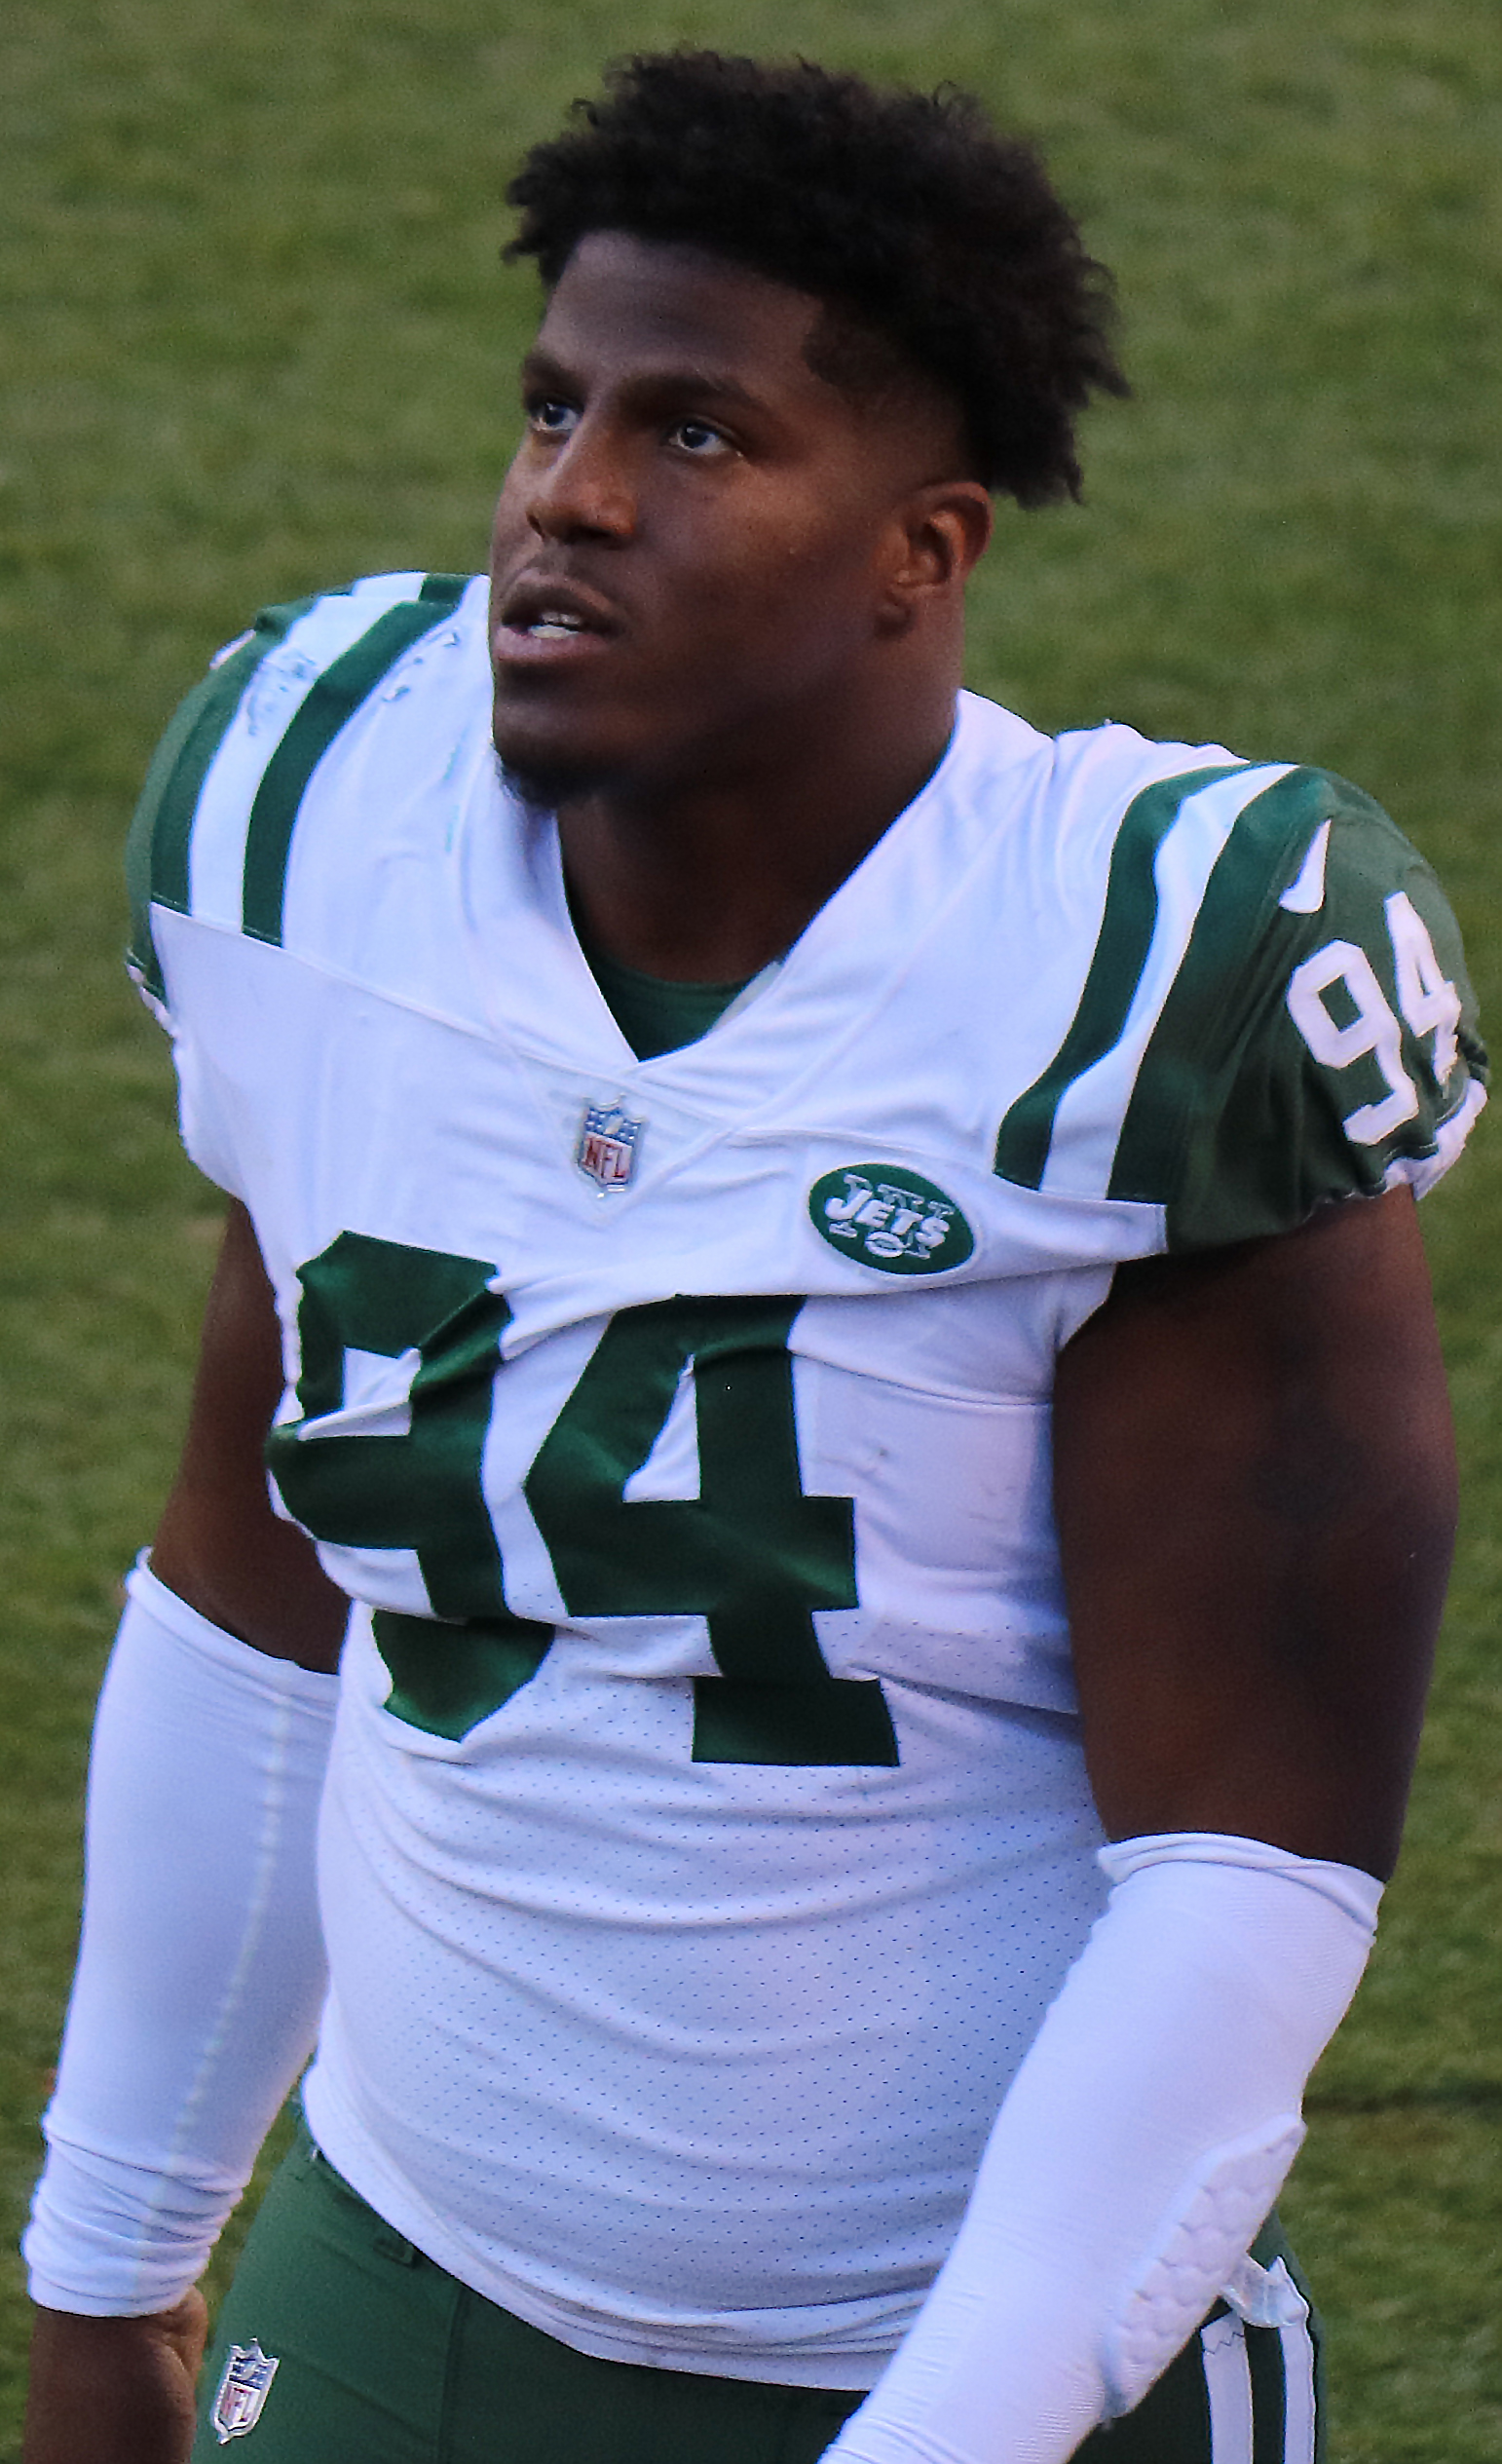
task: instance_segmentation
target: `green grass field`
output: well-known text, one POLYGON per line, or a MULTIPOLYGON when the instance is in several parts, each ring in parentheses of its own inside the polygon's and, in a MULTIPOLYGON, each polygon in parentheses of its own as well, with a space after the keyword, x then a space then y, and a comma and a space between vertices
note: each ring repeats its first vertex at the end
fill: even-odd
MULTIPOLYGON (((120 974, 119 842, 148 749, 174 700, 257 603, 388 565, 470 566, 514 427, 510 367, 534 307, 530 278, 497 270, 507 170, 613 52, 687 38, 806 54, 927 83, 954 77, 1040 137, 1121 283, 1138 401, 1096 418, 1083 510, 1006 519, 976 595, 972 679, 1046 725, 1126 718, 1150 731, 1329 764, 1376 792, 1445 871, 1469 936, 1484 1008, 1501 1017, 1502 863, 1494 848, 1502 631, 1502 16, 1493 0, 807 0, 549 7, 538 0, 10 0, 0 23, 0 638, 3 642, 0 1300, 4 1925, 0 1938, 0 2195, 8 2249, 23 2211, 75 1929, 80 1789, 89 1716, 124 1567, 149 1531, 173 1455, 217 1205, 175 1150, 166 1054, 120 974)), ((1427 1211, 1468 1478, 1464 1537, 1408 1850, 1359 2010, 1314 2083, 1311 2138, 1285 2204, 1332 2326, 1335 2464, 1493 2464, 1502 2451, 1498 2296, 1502 2095, 1496 1631, 1502 1596, 1502 1344, 1492 1287, 1502 1244, 1502 1162, 1483 1127, 1475 1156, 1427 1211)), ((0 2453, 17 2452, 24 2311, 19 2261, 0 2256, 0 2453)))

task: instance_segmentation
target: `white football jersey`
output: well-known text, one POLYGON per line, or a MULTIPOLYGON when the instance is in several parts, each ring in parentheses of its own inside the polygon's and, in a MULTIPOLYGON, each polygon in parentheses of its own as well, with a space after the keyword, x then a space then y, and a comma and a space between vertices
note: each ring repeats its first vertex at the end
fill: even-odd
POLYGON ((136 970, 173 1034, 189 1152, 253 1217, 284 1324, 287 1386, 267 1452, 275 1494, 356 1602, 321 1847, 331 1994, 306 2104, 328 2158, 399 2231, 478 2291, 588 2352, 790 2382, 869 2385, 949 2246, 995 2106, 1102 1902, 1049 1505, 1049 1408, 1056 1356, 1127 1258, 1292 1227, 1324 1198, 1437 1175, 1481 1103, 1480 1060, 1452 921, 1432 877, 1376 808, 1340 780, 1106 728, 1053 739, 968 695, 940 769, 787 953, 689 1047, 636 1060, 571 929, 554 826, 506 794, 490 743, 484 583, 407 574, 266 615, 178 714, 151 773, 132 843, 136 970))

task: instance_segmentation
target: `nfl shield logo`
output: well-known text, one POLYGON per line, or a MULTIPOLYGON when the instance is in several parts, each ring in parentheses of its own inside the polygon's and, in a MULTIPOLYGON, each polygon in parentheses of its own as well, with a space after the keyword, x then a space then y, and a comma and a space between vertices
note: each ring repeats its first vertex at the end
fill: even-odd
POLYGON ((209 2417, 218 2443, 224 2444, 252 2430, 260 2417, 273 2379, 280 2365, 278 2358, 268 2357, 255 2340, 247 2347, 232 2346, 209 2417))
POLYGON ((575 1156, 580 1169, 595 1182, 601 1193, 628 1185, 633 1175, 638 1143, 645 1121, 628 1118, 618 1101, 605 1105, 585 1108, 575 1156))

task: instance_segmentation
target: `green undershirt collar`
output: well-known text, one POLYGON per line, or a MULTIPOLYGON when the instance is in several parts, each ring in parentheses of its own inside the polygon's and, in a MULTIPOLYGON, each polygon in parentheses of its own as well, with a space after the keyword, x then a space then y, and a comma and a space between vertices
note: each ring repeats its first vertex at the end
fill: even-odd
POLYGON ((727 983, 679 982, 657 978, 627 966, 599 949, 578 931, 581 947, 610 1010, 636 1058, 643 1061, 695 1042, 706 1033, 744 989, 749 977, 727 983))

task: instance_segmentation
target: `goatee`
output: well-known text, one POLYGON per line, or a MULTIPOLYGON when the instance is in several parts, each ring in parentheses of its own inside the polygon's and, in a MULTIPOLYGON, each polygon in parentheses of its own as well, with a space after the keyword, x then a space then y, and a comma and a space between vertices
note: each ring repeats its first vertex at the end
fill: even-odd
POLYGON ((608 773, 575 762, 560 761, 534 763, 509 759, 493 747, 496 770, 503 788, 522 803, 531 813, 554 814, 561 805, 592 793, 608 783, 608 773))

